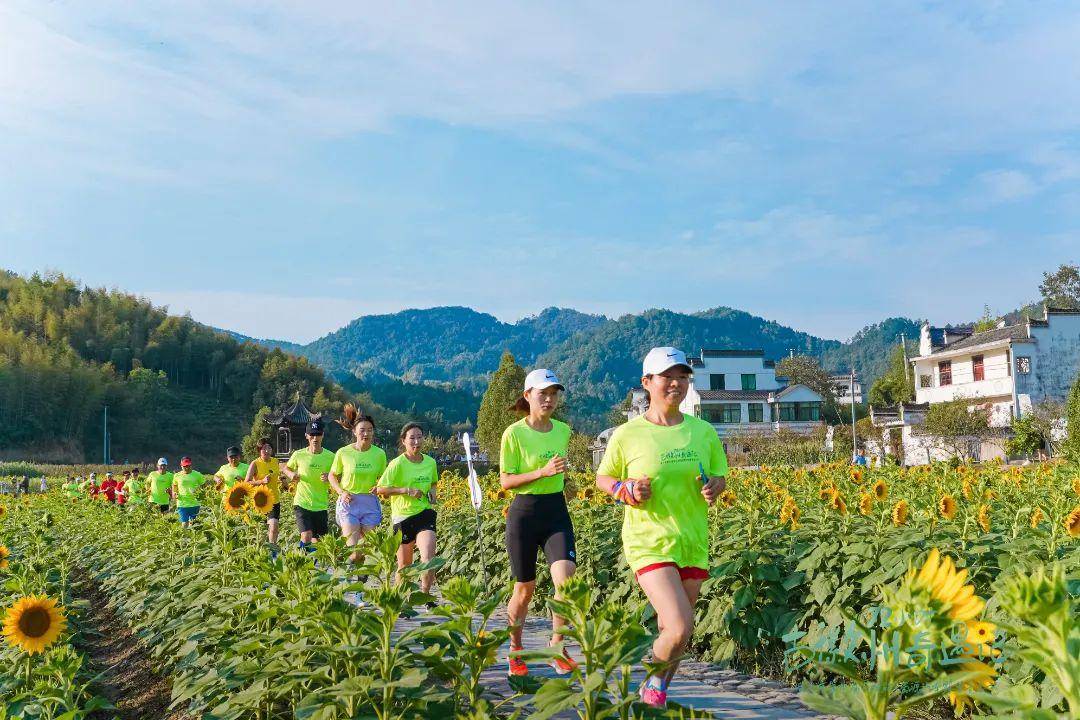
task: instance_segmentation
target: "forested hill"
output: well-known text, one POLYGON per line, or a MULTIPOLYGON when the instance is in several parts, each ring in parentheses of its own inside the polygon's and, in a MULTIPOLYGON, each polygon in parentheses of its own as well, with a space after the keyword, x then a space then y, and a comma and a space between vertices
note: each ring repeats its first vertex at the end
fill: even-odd
MULTIPOLYGON (((86 288, 61 275, 22 277, 0 270, 0 457, 60 461, 98 460, 102 457, 104 408, 107 404, 113 460, 147 461, 163 455, 191 454, 200 468, 216 469, 227 445, 240 443, 259 407, 280 407, 300 392, 316 410, 336 410, 349 394, 309 360, 247 343, 183 317, 177 317, 133 295, 102 289, 86 288)), ((405 417, 377 406, 365 397, 361 403, 387 426, 399 424, 405 417)))
POLYGON ((439 307, 428 309, 412 309, 391 314, 360 317, 341 329, 296 350, 329 371, 376 379, 383 375, 411 383, 447 383, 476 392, 483 392, 488 374, 494 371, 504 350, 510 350, 521 363, 530 364, 546 349, 580 332, 595 329, 608 322, 606 318, 566 309, 550 308, 512 324, 502 322, 490 315, 464 307, 439 307))

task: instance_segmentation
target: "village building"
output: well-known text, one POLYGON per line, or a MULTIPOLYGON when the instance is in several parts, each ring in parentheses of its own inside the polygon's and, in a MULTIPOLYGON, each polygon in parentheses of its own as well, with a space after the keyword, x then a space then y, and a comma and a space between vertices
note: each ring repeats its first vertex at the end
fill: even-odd
MULTIPOLYGON (((910 359, 915 388, 915 403, 872 409, 873 423, 889 432, 900 432, 905 464, 921 464, 950 457, 953 451, 918 429, 932 404, 961 400, 970 401, 971 407, 981 406, 990 410, 990 427, 1001 429, 1004 435, 1015 420, 1031 412, 1033 406, 1048 400, 1064 402, 1080 370, 1080 310, 1055 309, 1043 305, 1041 318, 1031 318, 979 332, 969 327, 933 327, 924 322, 920 332, 918 355, 910 359)), ((1002 443, 973 442, 968 456, 980 461, 1003 456, 1002 443)), ((897 444, 886 439, 882 451, 897 444)))
POLYGON ((312 413, 297 392, 293 403, 279 412, 267 417, 266 421, 274 430, 272 437, 274 448, 274 455, 281 460, 287 460, 293 451, 307 446, 307 441, 305 436, 308 424, 313 420, 322 418, 322 413, 312 413))
POLYGON ((829 379, 838 405, 848 406, 852 404, 860 405, 864 402, 863 395, 863 390, 857 374, 846 373, 842 374, 831 375, 829 379))

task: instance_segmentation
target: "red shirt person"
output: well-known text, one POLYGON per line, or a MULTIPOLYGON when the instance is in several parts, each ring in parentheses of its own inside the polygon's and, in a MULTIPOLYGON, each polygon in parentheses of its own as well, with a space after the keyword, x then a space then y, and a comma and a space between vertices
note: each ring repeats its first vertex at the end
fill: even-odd
POLYGON ((113 477, 112 473, 107 473, 106 478, 101 484, 99 490, 99 494, 104 494, 109 502, 115 502, 115 495, 118 485, 117 481, 113 477))

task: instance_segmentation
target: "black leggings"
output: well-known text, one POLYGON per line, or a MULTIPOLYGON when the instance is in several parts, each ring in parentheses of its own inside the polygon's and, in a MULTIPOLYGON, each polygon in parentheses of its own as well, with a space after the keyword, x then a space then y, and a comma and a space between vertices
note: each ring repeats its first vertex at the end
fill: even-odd
POLYGON ((535 581, 538 549, 543 548, 546 561, 550 565, 560 560, 576 561, 574 533, 563 492, 537 495, 523 494, 516 495, 508 511, 506 530, 506 541, 512 573, 517 581, 522 583, 535 581))

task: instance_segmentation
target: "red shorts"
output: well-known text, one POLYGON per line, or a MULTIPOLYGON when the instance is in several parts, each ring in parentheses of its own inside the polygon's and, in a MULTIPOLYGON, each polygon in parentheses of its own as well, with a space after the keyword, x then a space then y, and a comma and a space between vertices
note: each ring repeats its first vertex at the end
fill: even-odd
POLYGON ((676 568, 679 574, 681 580, 704 580, 708 578, 709 574, 708 570, 696 567, 679 567, 673 562, 661 562, 648 565, 636 571, 635 575, 639 577, 644 574, 654 570, 667 567, 676 568))

